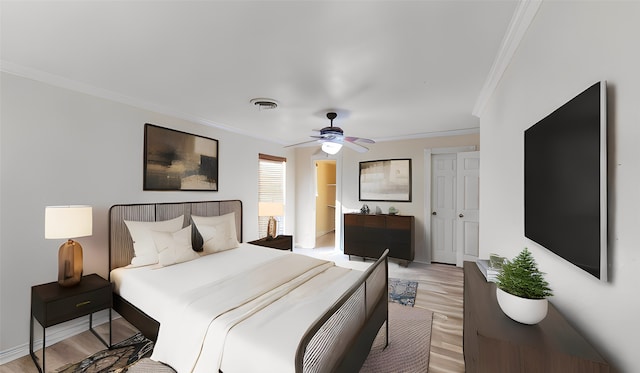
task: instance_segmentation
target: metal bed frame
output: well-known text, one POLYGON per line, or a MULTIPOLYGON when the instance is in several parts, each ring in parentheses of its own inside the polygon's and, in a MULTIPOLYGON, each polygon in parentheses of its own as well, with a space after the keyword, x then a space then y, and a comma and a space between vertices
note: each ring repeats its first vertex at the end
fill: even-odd
MULTIPOLYGON (((387 249, 378 260, 366 270, 355 284, 319 318, 310 326, 300 342, 296 352, 295 367, 296 372, 353 372, 359 370, 369 353, 373 342, 381 327, 386 324, 385 347, 388 343, 388 269, 387 249)), ((115 205, 109 209, 109 270, 128 265, 134 254, 132 241, 125 224, 123 220, 148 221, 159 221, 171 219, 181 215, 185 215, 185 225, 191 221, 191 214, 202 216, 216 216, 235 212, 238 241, 242 243, 242 202, 238 200, 222 200, 173 203, 151 203, 115 205)), ((114 292, 114 310, 139 330, 148 338, 156 341, 160 323, 114 292)), ((203 241, 195 229, 192 240, 196 249, 203 241)))

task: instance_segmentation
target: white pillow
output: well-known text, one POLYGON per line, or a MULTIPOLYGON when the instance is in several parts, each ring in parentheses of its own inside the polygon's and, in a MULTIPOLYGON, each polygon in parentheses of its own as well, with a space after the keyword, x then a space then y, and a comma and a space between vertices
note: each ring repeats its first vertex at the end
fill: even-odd
POLYGON ((185 228, 173 233, 167 232, 152 231, 151 234, 155 244, 156 249, 158 253, 159 263, 162 266, 167 266, 199 258, 199 255, 192 249, 191 232, 192 225, 190 225, 185 228))
POLYGON ((184 221, 184 215, 180 216, 171 220, 152 222, 128 221, 124 221, 128 229, 133 241, 135 255, 131 262, 131 266, 143 266, 158 263, 158 253, 151 234, 152 231, 168 232, 172 233, 181 229, 184 221))
POLYGON ((237 239, 235 219, 235 213, 232 212, 221 216, 213 216, 205 217, 192 215, 193 222, 203 239, 203 250, 204 254, 214 253, 239 247, 239 243, 237 239))

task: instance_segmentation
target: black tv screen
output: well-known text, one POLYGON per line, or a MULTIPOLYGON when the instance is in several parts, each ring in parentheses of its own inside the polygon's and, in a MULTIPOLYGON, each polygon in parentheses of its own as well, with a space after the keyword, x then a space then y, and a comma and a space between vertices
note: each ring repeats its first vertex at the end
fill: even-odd
POLYGON ((606 83, 602 81, 595 84, 584 91, 525 131, 524 180, 525 236, 585 271, 606 282, 607 234, 606 109, 606 83))

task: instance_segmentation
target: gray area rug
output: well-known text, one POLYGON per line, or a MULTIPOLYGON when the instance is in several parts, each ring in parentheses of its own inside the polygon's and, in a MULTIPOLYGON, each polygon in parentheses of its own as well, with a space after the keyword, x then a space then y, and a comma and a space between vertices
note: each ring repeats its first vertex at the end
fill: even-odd
POLYGON ((425 309, 408 307, 395 303, 389 303, 389 345, 384 349, 384 337, 385 327, 383 326, 375 339, 370 352, 362 368, 360 373, 424 373, 428 372, 431 337, 431 332, 433 313, 425 309))
POLYGON ((388 285, 389 302, 398 303, 407 306, 413 307, 415 304, 415 300, 417 291, 418 283, 417 281, 405 280, 401 279, 389 278, 388 285))

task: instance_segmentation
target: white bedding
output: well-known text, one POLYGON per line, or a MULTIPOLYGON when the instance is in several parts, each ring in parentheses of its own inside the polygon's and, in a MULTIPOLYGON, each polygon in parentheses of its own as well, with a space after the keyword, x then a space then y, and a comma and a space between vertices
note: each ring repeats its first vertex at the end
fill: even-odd
POLYGON ((115 291, 162 324, 152 358, 170 365, 179 372, 216 372, 220 369, 225 372, 293 372, 296 349, 301 338, 314 321, 324 313, 360 276, 360 272, 338 267, 329 262, 291 253, 242 243, 239 248, 204 256, 195 260, 167 267, 154 267, 122 268, 112 271, 111 278, 115 285, 115 291))

